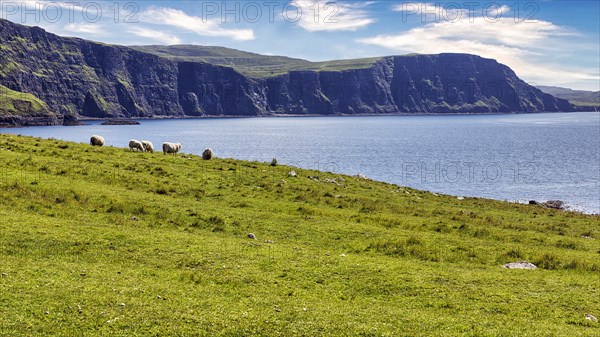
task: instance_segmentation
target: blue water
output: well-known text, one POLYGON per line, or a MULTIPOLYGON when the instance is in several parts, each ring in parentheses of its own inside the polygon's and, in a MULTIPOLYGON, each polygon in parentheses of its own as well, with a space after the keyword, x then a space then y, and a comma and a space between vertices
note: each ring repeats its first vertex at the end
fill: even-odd
POLYGON ((514 201, 561 199, 576 209, 596 213, 600 213, 600 112, 514 115, 414 116, 374 117, 310 117, 226 119, 144 120, 140 126, 102 126, 95 122, 76 127, 37 127, 14 129, 0 129, 0 132, 68 140, 87 143, 92 133, 105 136, 108 145, 126 147, 131 138, 149 140, 158 148, 163 141, 180 142, 184 143, 183 152, 199 154, 207 147, 213 148, 219 157, 266 161, 276 157, 279 163, 348 174, 363 174, 373 179, 458 196, 475 196, 514 201))

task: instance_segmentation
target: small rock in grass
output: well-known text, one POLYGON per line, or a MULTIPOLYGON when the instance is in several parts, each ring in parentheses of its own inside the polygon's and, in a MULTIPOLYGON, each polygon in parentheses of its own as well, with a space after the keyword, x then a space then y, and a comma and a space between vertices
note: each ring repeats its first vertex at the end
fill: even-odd
POLYGON ((292 170, 292 172, 291 170, 288 174, 288 176, 292 177, 296 177, 297 175, 297 173, 296 172, 292 170))
POLYGON ((563 201, 559 200, 550 200, 543 203, 542 204, 543 206, 547 208, 563 210, 565 208, 565 204, 563 201))
POLYGON ((533 270, 537 269, 537 266, 529 262, 525 261, 521 261, 517 262, 514 262, 505 264, 501 267, 511 269, 518 269, 533 270))
POLYGON ((250 233, 246 236, 249 238, 255 240, 257 239, 255 235, 256 234, 250 233))
POLYGON ((5 273, 2 273, 1 275, 2 277, 6 277, 9 275, 5 273))
POLYGON ((265 240, 265 243, 270 243, 271 244, 275 242, 272 240, 265 240))
POLYGON ((123 307, 127 306, 126 305, 125 303, 120 303, 119 305, 123 307))
POLYGON ((368 177, 362 174, 358 174, 354 177, 360 178, 358 179, 368 180, 368 177))
POLYGON ((464 200, 465 198, 461 196, 457 197, 458 200, 464 200))
POLYGON ((586 314, 585 317, 585 319, 589 320, 593 322, 597 322, 599 320, 596 317, 590 314, 586 314))
POLYGON ((131 217, 132 222, 133 221, 137 221, 138 220, 137 217, 133 216, 135 217, 131 217))
POLYGON ((338 186, 342 186, 343 179, 341 178, 335 178, 331 179, 329 178, 325 178, 324 181, 328 183, 332 183, 338 185, 338 186))

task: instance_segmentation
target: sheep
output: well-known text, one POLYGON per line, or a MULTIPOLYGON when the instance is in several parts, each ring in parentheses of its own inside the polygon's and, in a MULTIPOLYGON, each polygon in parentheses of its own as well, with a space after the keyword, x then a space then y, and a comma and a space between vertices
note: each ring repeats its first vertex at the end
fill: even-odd
POLYGON ((202 154, 202 158, 205 160, 211 160, 214 155, 214 153, 212 149, 211 148, 206 148, 202 154))
POLYGON ((90 145, 95 146, 101 147, 105 144, 105 140, 102 136, 94 135, 93 135, 90 140, 90 145))
POLYGON ((130 140, 129 145, 130 152, 131 151, 137 151, 144 152, 144 148, 143 144, 139 141, 135 140, 130 140))
POLYGON ((166 142, 162 144, 162 146, 164 154, 176 154, 181 150, 182 146, 182 144, 180 143, 174 143, 166 142))
POLYGON ((145 152, 154 153, 154 148, 153 144, 149 141, 141 141, 142 144, 145 151, 145 152))

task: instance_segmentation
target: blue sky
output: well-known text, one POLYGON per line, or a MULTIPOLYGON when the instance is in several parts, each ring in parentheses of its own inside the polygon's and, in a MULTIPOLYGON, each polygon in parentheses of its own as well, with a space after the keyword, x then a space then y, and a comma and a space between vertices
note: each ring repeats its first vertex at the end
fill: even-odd
POLYGON ((128 45, 137 44, 193 44, 222 46, 265 54, 292 56, 315 61, 419 53, 464 52, 496 59, 512 68, 525 80, 533 84, 566 86, 577 89, 600 90, 600 1, 432 1, 428 2, 396 1, 303 0, 287 1, 68 1, 0 0, 0 16, 14 22, 43 28, 60 35, 73 36, 109 43, 128 45))

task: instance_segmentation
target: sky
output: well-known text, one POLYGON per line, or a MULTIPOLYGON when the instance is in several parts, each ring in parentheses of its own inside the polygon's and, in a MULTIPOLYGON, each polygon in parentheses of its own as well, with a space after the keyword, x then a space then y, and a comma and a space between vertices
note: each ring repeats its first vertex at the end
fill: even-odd
POLYGON ((533 85, 553 85, 586 90, 600 90, 600 1, 539 0, 535 1, 439 1, 435 2, 346 0, 186 1, 68 1, 0 0, 0 17, 16 23, 40 27, 62 36, 73 36, 106 43, 126 45, 158 44, 162 45, 189 44, 222 46, 269 55, 282 55, 316 61, 408 54, 412 53, 433 54, 445 52, 469 53, 495 59, 509 66, 523 79, 533 85))

